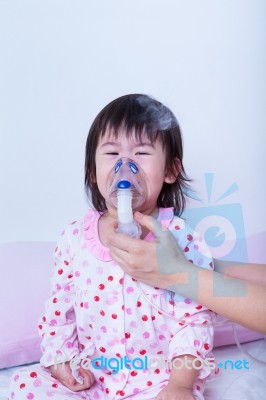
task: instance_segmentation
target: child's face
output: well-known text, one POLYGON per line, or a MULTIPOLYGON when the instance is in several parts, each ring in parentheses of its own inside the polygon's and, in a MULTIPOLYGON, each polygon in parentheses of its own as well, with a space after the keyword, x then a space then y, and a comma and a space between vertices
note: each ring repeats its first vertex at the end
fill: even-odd
POLYGON ((162 188, 164 182, 171 183, 170 178, 166 175, 165 168, 166 161, 165 152, 160 141, 153 143, 150 142, 147 136, 142 138, 142 144, 138 142, 134 135, 128 138, 122 133, 116 138, 112 135, 104 135, 99 142, 96 152, 96 178, 98 187, 102 195, 106 201, 106 205, 109 212, 116 217, 116 212, 108 197, 108 188, 107 183, 109 175, 118 160, 123 157, 130 158, 140 165, 145 174, 145 178, 147 187, 147 196, 145 202, 139 210, 146 214, 150 214, 156 209, 157 199, 162 188))

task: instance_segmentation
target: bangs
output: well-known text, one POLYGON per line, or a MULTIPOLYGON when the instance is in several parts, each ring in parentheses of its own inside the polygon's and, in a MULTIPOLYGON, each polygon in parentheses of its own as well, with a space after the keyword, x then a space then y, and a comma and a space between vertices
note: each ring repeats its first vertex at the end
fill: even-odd
MULTIPOLYGON (((153 143, 157 141, 157 139, 161 139, 158 131, 146 128, 145 124, 142 126, 138 124, 134 124, 129 126, 123 121, 115 126, 114 127, 111 123, 107 125, 105 129, 103 129, 101 133, 100 138, 107 136, 116 140, 117 140, 120 135, 125 135, 127 139, 131 140, 133 138, 136 142, 140 144, 148 142, 153 143)), ((163 148, 164 144, 162 140, 163 148)))
MULTIPOLYGON (((164 107, 158 102, 145 95, 135 94, 136 95, 123 96, 110 103, 102 110, 98 116, 98 128, 97 126, 98 133, 101 138, 107 134, 114 137, 116 139, 122 133, 126 135, 129 138, 134 137, 140 144, 146 136, 151 143, 162 137, 161 133, 165 130, 158 126, 158 113, 159 107, 164 107)), ((161 140, 163 144, 165 140, 161 140)), ((160 116, 160 122, 161 120, 161 114, 160 116)))

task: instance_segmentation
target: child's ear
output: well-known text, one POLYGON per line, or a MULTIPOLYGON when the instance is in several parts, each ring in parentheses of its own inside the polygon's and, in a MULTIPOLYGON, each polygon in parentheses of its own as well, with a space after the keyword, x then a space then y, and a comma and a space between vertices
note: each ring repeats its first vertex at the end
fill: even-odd
POLYGON ((167 183, 171 184, 175 182, 179 174, 181 167, 180 160, 177 158, 175 158, 173 162, 172 168, 171 169, 167 168, 166 167, 165 176, 164 182, 167 183))

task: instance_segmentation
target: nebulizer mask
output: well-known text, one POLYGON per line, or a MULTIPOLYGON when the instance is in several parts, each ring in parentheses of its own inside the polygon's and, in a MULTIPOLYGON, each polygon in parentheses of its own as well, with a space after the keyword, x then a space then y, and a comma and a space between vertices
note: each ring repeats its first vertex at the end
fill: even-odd
POLYGON ((109 197, 114 207, 117 207, 118 219, 118 226, 117 231, 138 239, 141 235, 141 226, 133 219, 133 211, 139 208, 144 203, 146 196, 146 184, 143 171, 139 165, 133 160, 124 157, 117 161, 109 176, 108 183, 109 197))

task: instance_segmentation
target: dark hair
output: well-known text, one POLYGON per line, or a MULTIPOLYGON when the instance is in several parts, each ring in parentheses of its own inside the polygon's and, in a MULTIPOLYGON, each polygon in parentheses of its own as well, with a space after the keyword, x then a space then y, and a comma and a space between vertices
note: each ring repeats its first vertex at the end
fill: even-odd
POLYGON ((158 207, 173 207, 176 214, 181 215, 185 205, 185 193, 189 187, 188 182, 190 181, 186 175, 182 162, 183 158, 183 146, 181 133, 178 122, 173 113, 165 106, 156 100, 149 96, 140 94, 130 94, 117 98, 111 102, 102 109, 93 122, 88 135, 86 145, 85 172, 85 186, 86 192, 96 210, 102 212, 107 210, 105 201, 100 192, 96 180, 96 173, 95 156, 100 137, 102 137, 107 133, 112 133, 116 139, 122 130, 129 138, 133 135, 141 142, 144 132, 152 143, 160 139, 166 154, 166 168, 170 174, 172 173, 176 175, 176 165, 175 160, 179 159, 179 172, 176 180, 172 184, 164 183, 156 203, 158 207))

